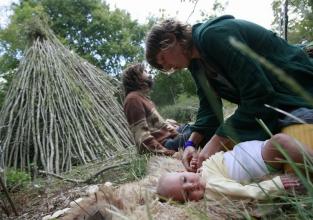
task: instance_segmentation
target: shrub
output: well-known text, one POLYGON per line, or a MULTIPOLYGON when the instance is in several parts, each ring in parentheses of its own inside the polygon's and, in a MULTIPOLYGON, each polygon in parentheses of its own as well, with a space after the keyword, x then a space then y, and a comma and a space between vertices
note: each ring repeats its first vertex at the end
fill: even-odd
POLYGON ((160 110, 159 111, 163 118, 168 118, 173 119, 180 123, 186 123, 191 122, 195 120, 198 108, 198 98, 195 96, 190 96, 183 95, 179 96, 178 100, 174 105, 170 105, 160 108, 160 110))
POLYGON ((18 191, 26 187, 27 185, 31 180, 31 179, 30 175, 25 172, 13 169, 8 169, 6 172, 6 179, 7 187, 9 191, 18 191))
MULTIPOLYGON (((170 105, 162 107, 159 111, 163 118, 168 118, 173 119, 180 123, 184 123, 193 122, 196 120, 196 117, 199 106, 198 102, 198 97, 194 96, 180 95, 177 102, 173 105, 170 105)), ((223 101, 223 111, 225 119, 232 115, 235 110, 237 107, 237 105, 229 102, 225 100, 221 100, 223 101)))

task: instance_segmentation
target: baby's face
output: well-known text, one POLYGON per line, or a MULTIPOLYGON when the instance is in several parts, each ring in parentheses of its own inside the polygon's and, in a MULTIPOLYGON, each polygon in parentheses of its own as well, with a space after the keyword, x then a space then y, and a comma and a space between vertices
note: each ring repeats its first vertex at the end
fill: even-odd
POLYGON ((164 193, 165 191, 165 197, 171 198, 177 201, 197 201, 203 198, 205 190, 205 181, 201 178, 199 173, 185 172, 174 172, 166 175, 163 181, 162 187, 165 187, 164 193))

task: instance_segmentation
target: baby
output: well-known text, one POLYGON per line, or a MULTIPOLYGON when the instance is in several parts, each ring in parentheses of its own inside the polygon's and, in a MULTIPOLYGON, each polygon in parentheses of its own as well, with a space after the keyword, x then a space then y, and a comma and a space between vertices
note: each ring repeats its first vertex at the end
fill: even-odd
MULTIPOLYGON (((219 198, 224 195, 236 198, 247 198, 262 199, 266 198, 268 194, 277 195, 286 190, 292 189, 303 190, 303 187, 299 180, 296 176, 290 174, 277 176, 269 180, 258 182, 255 180, 270 174, 277 173, 282 170, 285 157, 280 149, 283 149, 295 163, 302 163, 304 159, 303 155, 313 158, 313 151, 304 146, 291 137, 285 134, 278 134, 266 141, 249 141, 238 144, 231 151, 225 152, 219 152, 204 161, 198 173, 186 172, 173 172, 162 175, 158 181, 157 192, 160 196, 178 201, 197 201, 202 199, 205 194, 212 198, 219 198)), ((190 162, 195 165, 197 160, 190 162)))
POLYGON ((177 201, 197 201, 201 200, 204 196, 206 186, 205 179, 201 177, 200 173, 186 172, 173 172, 171 173, 167 173, 160 177, 157 189, 158 194, 162 196, 167 198, 171 198, 177 201))

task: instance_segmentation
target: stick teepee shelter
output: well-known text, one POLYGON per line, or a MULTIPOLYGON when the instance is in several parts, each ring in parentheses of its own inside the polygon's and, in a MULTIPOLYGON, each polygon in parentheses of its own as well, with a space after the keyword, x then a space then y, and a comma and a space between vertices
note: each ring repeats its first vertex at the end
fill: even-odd
POLYGON ((109 76, 74 53, 61 44, 51 30, 41 23, 36 22, 32 27, 31 35, 33 40, 31 45, 26 51, 20 63, 0 114, 0 136, 1 140, 0 153, 0 165, 11 166, 25 170, 30 170, 33 166, 49 172, 58 173, 62 171, 70 170, 72 165, 83 164, 96 159, 109 157, 134 145, 132 137, 127 125, 122 109, 116 98, 117 88, 109 76))

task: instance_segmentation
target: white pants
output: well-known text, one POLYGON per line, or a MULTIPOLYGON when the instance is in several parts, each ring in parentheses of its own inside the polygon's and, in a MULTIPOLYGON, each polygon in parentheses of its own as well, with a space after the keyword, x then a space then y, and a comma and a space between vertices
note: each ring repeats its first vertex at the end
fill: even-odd
POLYGON ((235 180, 239 182, 248 181, 252 179, 258 178, 263 176, 269 173, 269 172, 263 159, 261 153, 262 149, 267 141, 248 141, 236 144, 232 151, 224 152, 224 163, 227 169, 228 174, 230 178, 235 180))

